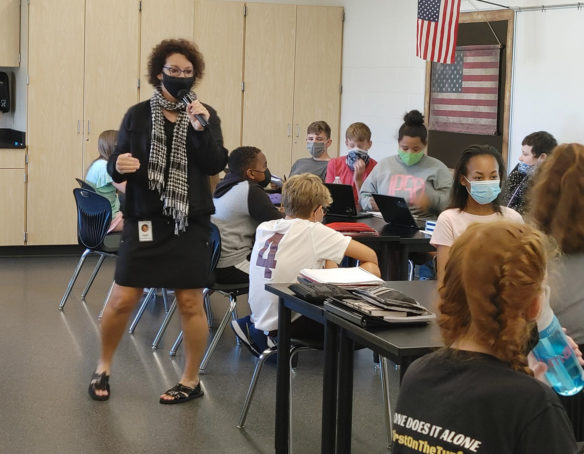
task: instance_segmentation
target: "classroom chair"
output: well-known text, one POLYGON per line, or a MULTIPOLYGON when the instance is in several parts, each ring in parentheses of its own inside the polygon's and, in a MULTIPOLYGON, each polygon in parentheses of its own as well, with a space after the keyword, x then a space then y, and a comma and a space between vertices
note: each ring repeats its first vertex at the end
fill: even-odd
POLYGON ((59 310, 63 310, 81 269, 88 255, 93 254, 99 255, 98 261, 81 295, 83 301, 106 257, 116 255, 118 250, 121 239, 121 233, 107 233, 112 219, 111 206, 107 199, 91 190, 76 188, 73 191, 77 208, 77 225, 78 243, 86 248, 80 258, 58 307, 59 310))

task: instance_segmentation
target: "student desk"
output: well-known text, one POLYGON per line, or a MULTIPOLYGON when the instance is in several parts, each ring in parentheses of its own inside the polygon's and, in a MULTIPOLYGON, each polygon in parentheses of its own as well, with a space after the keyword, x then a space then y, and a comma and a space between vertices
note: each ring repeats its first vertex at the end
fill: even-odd
MULTIPOLYGON (((287 453, 289 444, 289 409, 290 373, 289 364, 291 311, 297 312, 325 325, 325 357, 323 381, 322 453, 350 452, 352 406, 353 352, 355 343, 371 349, 401 366, 401 374, 413 359, 442 346, 438 327, 435 322, 426 325, 401 327, 372 331, 365 330, 325 311, 322 306, 316 306, 297 297, 288 288, 288 284, 266 284, 266 290, 277 295, 279 299, 279 309, 278 332, 279 339, 276 394, 276 420, 275 441, 277 453, 287 453)), ((415 298, 426 307, 431 307, 436 295, 436 281, 399 281, 386 283, 391 287, 401 291, 415 298)))
POLYGON ((352 238, 372 248, 377 252, 380 270, 382 279, 389 281, 398 280, 408 280, 408 260, 411 252, 430 252, 435 251, 434 247, 430 245, 430 235, 425 234, 420 231, 414 232, 406 232, 393 229, 382 219, 375 216, 371 217, 355 219, 349 218, 342 218, 328 215, 325 219, 323 223, 342 222, 361 222, 373 228, 378 232, 378 236, 366 235, 353 235, 352 238))

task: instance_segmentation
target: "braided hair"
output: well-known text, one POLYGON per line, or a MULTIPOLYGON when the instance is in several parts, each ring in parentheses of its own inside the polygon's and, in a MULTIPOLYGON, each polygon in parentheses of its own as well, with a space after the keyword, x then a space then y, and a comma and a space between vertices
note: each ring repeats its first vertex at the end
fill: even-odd
POLYGON ((445 344, 449 346, 468 334, 472 325, 473 340, 487 349, 498 359, 509 364, 511 368, 528 375, 534 375, 527 365, 526 348, 529 337, 529 323, 526 317, 526 312, 541 291, 546 269, 546 252, 543 235, 530 226, 506 221, 498 221, 490 223, 473 224, 456 240, 450 252, 450 257, 446 266, 444 279, 439 290, 439 324, 445 344))

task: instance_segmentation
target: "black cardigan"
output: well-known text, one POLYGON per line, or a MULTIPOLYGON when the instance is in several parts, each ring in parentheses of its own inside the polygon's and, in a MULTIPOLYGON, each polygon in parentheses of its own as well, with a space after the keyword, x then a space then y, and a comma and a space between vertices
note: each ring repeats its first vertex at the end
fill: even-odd
MULTIPOLYGON (((108 162, 108 171, 115 183, 127 181, 124 217, 132 219, 146 219, 162 216, 163 206, 157 191, 148 189, 148 164, 150 151, 152 126, 150 100, 132 106, 126 114, 120 127, 116 149, 108 162), (124 153, 130 153, 140 161, 140 168, 134 173, 119 174, 115 168, 118 156, 124 153)), ((209 123, 203 131, 195 131, 189 123, 186 140, 187 156, 187 175, 189 206, 189 218, 215 213, 211 195, 208 176, 216 174, 223 170, 227 163, 227 151, 224 147, 219 118, 212 107, 205 105, 210 114, 209 123)))

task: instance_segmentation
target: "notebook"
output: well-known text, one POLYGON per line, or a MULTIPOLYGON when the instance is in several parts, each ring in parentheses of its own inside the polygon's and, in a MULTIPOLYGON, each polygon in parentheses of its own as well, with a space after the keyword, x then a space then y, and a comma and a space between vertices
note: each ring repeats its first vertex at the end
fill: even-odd
POLYGON ((404 198, 378 194, 372 194, 375 201, 381 213, 384 220, 393 227, 400 229, 414 231, 425 229, 425 221, 416 221, 409 208, 407 203, 404 198))
POLYGON ((333 202, 327 209, 327 215, 339 217, 358 218, 371 217, 372 215, 366 212, 358 212, 355 202, 352 185, 337 184, 331 183, 325 183, 325 185, 329 190, 332 196, 333 202))
POLYGON ((302 269, 299 274, 298 279, 309 282, 335 284, 342 286, 369 285, 381 285, 384 281, 371 273, 359 267, 350 267, 346 268, 302 269))

